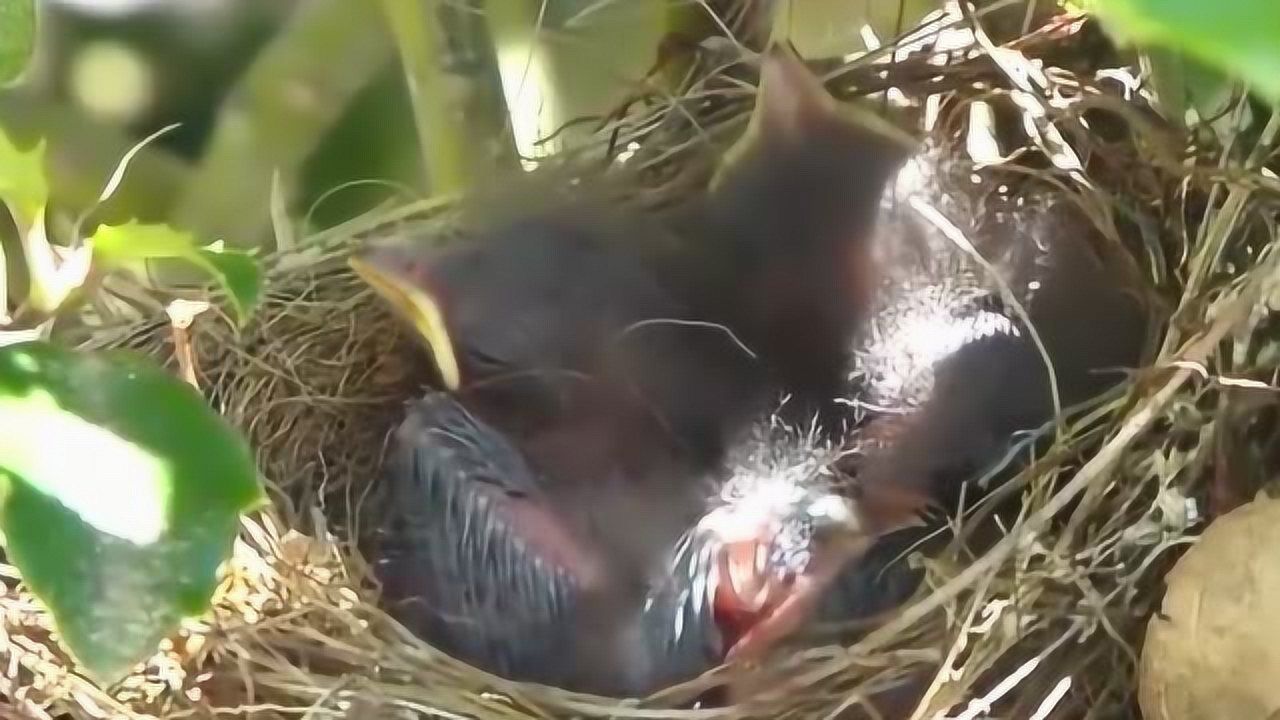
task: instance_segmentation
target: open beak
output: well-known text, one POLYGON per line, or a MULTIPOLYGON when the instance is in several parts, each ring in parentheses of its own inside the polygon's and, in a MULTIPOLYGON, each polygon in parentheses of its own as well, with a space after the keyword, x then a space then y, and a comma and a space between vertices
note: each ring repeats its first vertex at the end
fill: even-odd
POLYGON ((781 578, 765 566, 759 547, 746 543, 731 544, 722 558, 722 576, 727 578, 726 603, 750 614, 752 618, 745 631, 728 650, 725 661, 756 659, 805 625, 812 616, 828 588, 850 563, 862 557, 879 537, 896 531, 924 524, 919 513, 926 503, 923 496, 901 488, 885 489, 878 488, 862 497, 870 506, 834 495, 823 497, 811 503, 808 512, 816 530, 810 546, 811 557, 802 570, 781 578))
POLYGON ((376 260, 351 257, 348 263, 359 277, 378 293, 396 312, 408 320, 431 351, 442 381, 447 390, 456 392, 461 382, 458 361, 438 303, 429 294, 406 279, 402 273, 385 267, 376 260))

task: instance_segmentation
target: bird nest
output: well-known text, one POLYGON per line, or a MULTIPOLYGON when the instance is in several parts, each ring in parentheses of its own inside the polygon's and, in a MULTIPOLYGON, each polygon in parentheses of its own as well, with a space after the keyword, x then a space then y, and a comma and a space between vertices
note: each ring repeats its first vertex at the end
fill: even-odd
MULTIPOLYGON (((49 618, 17 581, 6 583, 1 691, 13 712, 34 717, 439 717, 806 718, 847 716, 871 697, 898 695, 883 717, 966 717, 1133 716, 1138 662, 1146 622, 1158 606, 1164 572, 1209 514, 1251 497, 1275 461, 1264 441, 1274 420, 1267 389, 1278 363, 1268 326, 1280 274, 1269 207, 1280 193, 1261 168, 1265 153, 1239 157, 1161 125, 1138 82, 1105 49, 1090 24, 1059 19, 1039 31, 999 46, 956 15, 942 15, 894 45, 830 70, 827 85, 840 95, 877 94, 951 153, 966 193, 1033 182, 1078 199, 1105 234, 1122 239, 1169 308, 1151 362, 1007 485, 1021 497, 1019 516, 981 553, 958 547, 921 559, 926 581, 913 597, 852 645, 808 648, 755 667, 761 691, 738 705, 691 709, 691 699, 734 669, 724 669, 648 699, 617 701, 506 681, 457 662, 412 635, 378 609, 377 590, 351 539, 405 399, 422 390, 427 364, 419 345, 345 265, 360 239, 392 232, 427 234, 448 225, 448 207, 427 202, 365 216, 269 256, 266 296, 252 324, 241 332, 214 306, 176 328, 162 308, 98 321, 81 339, 83 346, 134 348, 194 377, 213 405, 250 437, 275 503, 245 520, 210 613, 189 622, 127 680, 105 692, 81 677, 52 639, 49 618), (1232 456, 1256 460, 1234 467, 1232 456)), ((624 149, 651 191, 636 196, 655 202, 700 180, 699 151, 706 139, 728 138, 743 127, 753 99, 743 86, 709 71, 691 74, 684 93, 601 122, 600 140, 567 162, 591 162, 624 149)), ((1275 138, 1274 120, 1258 141, 1263 148, 1275 138)))

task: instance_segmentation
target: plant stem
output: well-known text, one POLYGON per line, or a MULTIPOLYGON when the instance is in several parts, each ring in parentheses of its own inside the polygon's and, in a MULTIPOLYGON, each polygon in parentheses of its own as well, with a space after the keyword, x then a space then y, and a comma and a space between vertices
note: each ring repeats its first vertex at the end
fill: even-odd
POLYGON ((221 110, 206 153, 172 218, 175 224, 208 240, 224 239, 230 245, 253 246, 263 239, 270 227, 270 200, 273 174, 278 171, 285 186, 289 186, 303 164, 357 94, 391 60, 390 45, 381 18, 364 3, 347 0, 315 0, 300 4, 291 20, 255 60, 230 94, 221 110))
POLYGON ((452 81, 446 66, 447 54, 441 38, 440 14, 442 9, 440 0, 382 0, 383 13, 398 48, 413 110, 423 165, 432 194, 453 194, 469 186, 474 169, 472 145, 459 98, 461 87, 452 81))

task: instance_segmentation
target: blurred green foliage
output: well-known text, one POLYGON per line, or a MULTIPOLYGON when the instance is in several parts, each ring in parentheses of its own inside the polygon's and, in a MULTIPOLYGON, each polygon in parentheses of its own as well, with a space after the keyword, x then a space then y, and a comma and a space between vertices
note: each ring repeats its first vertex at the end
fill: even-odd
POLYGON ((45 160, 45 143, 42 139, 29 149, 21 149, 4 133, 0 131, 0 202, 6 205, 20 229, 25 230, 33 225, 38 215, 44 211, 49 198, 49 187, 46 179, 45 160))
MULTIPOLYGON (((634 2, 489 0, 389 0, 380 4, 330 0, 110 3, 127 10, 97 9, 93 3, 52 0, 47 4, 36 63, 22 84, 0 95, 0 125, 21 139, 48 138, 54 205, 76 213, 95 203, 95 192, 123 151, 161 126, 181 123, 135 159, 132 181, 95 217, 117 225, 132 220, 167 224, 242 246, 271 245, 270 197, 274 177, 284 192, 288 214, 303 221, 299 236, 343 222, 390 199, 416 199, 455 189, 456 182, 435 183, 447 157, 466 165, 464 184, 514 165, 517 151, 532 152, 533 142, 580 116, 601 116, 641 89, 666 34, 711 28, 703 9, 684 0, 634 2)), ((588 123, 561 137, 567 140, 583 137, 588 123)))
POLYGON ((0 0, 0 87, 10 83, 21 75, 26 69, 34 49, 36 32, 36 12, 34 0, 0 0))
MULTIPOLYGON (((733 2, 554 0, 390 0, 380 3, 316 0, 192 2, 149 2, 123 15, 92 10, 90 3, 47 2, 36 63, 19 86, 0 95, 0 123, 24 139, 49 137, 55 202, 76 210, 93 203, 93 191, 125 148, 164 124, 182 123, 137 159, 136 179, 102 214, 104 221, 174 222, 187 230, 246 246, 271 243, 267 191, 278 174, 292 215, 310 221, 301 233, 340 223, 389 199, 433 195, 426 166, 451 155, 479 173, 512 165, 514 152, 537 154, 581 137, 591 124, 577 125, 548 147, 536 143, 571 119, 607 113, 629 94, 647 90, 643 79, 667 34, 703 32, 709 7, 722 10, 733 2), (131 67, 120 55, 100 51, 111 43, 136 55, 139 82, 148 84, 135 111, 114 116, 85 102, 84 78, 99 77, 81 67, 96 62, 131 67), (437 139, 419 138, 433 123, 423 121, 421 107, 449 110, 440 116, 462 118, 437 139), (399 12, 413 27, 387 26, 399 12), (414 92, 430 91, 415 114, 414 92)), ((1273 97, 1280 92, 1280 5, 1270 0, 1226 0, 1208 7, 1197 0, 1096 0, 1094 7, 1119 37, 1170 45, 1242 76, 1273 97)), ((790 38, 816 56, 861 50, 860 23, 868 23, 883 42, 937 4, 937 0, 827 2, 770 2, 790 38)), ((31 6, 31 2, 3 1, 0 8, 31 6)), ((128 94, 108 83, 97 92, 128 94)))
POLYGON ((1218 0, 1212 3, 1201 0, 1093 0, 1091 6, 1114 36, 1128 42, 1167 47, 1184 52, 1246 81, 1273 102, 1280 102, 1280 4, 1274 0, 1218 0))

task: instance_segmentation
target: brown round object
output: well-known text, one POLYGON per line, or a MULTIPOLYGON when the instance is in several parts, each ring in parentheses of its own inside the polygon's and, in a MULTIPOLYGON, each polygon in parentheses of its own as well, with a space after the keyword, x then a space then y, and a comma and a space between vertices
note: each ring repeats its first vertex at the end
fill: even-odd
POLYGON ((1264 720, 1280 716, 1280 554, 1280 500, 1260 498, 1218 518, 1170 572, 1161 614, 1151 619, 1141 660, 1139 698, 1145 720, 1199 720, 1203 719, 1264 720))

